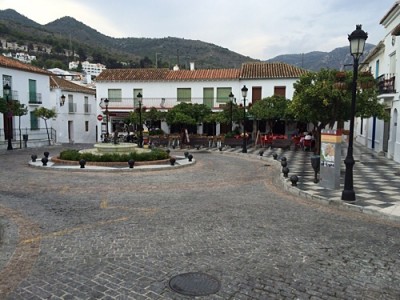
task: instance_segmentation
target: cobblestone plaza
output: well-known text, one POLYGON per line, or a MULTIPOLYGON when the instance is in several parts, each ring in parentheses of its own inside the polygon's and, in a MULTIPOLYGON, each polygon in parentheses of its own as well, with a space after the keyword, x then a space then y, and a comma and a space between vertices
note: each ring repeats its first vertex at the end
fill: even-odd
MULTIPOLYGON (((0 153, 0 221, 2 226, 0 250, 0 299, 189 299, 170 288, 169 281, 177 275, 192 272, 201 272, 219 280, 219 289, 216 293, 195 299, 400 299, 400 223, 373 216, 309 201, 286 193, 273 183, 279 174, 266 161, 215 153, 195 153, 196 164, 186 168, 148 172, 73 172, 29 167, 27 162, 33 150, 4 151, 0 153)), ((37 154, 47 150, 54 156, 62 149, 59 145, 46 149, 35 149, 37 154)))

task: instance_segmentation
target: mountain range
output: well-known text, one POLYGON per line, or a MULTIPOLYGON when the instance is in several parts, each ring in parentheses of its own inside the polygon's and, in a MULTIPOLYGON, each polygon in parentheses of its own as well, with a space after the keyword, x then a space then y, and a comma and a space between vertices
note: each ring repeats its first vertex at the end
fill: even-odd
MULTIPOLYGON (((11 9, 0 10, 0 38, 9 42, 15 42, 19 45, 27 45, 30 52, 33 48, 33 44, 52 48, 52 54, 35 53, 38 57, 42 67, 55 67, 48 66, 49 62, 54 64, 58 62, 66 66, 72 54, 78 55, 77 59, 83 60, 89 59, 93 62, 104 63, 108 68, 123 67, 171 67, 176 64, 183 68, 189 68, 189 62, 195 62, 196 68, 238 68, 243 62, 254 62, 260 60, 245 56, 220 46, 201 41, 173 37, 157 38, 115 38, 107 36, 71 17, 64 17, 44 25, 39 24, 11 9)), ((269 59, 268 62, 284 62, 307 69, 316 71, 322 68, 340 69, 352 63, 352 58, 349 53, 349 47, 339 47, 330 52, 322 52, 318 51, 301 54, 285 54, 269 59)), ((365 50, 366 54, 375 46, 367 43, 365 50)))

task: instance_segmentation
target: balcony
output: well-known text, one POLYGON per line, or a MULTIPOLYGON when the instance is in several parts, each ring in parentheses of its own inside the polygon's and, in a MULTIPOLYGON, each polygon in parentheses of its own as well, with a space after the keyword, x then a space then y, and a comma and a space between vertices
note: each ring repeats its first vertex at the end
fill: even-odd
POLYGON ((84 114, 90 114, 91 112, 91 104, 84 104, 84 114))
POLYGON ((75 103, 71 102, 69 103, 68 104, 68 113, 73 114, 77 112, 77 104, 75 103))
POLYGON ((395 84, 395 74, 382 74, 377 78, 378 86, 378 94, 389 94, 396 93, 395 84))
POLYGON ((29 104, 42 104, 42 97, 41 93, 37 93, 29 92, 28 96, 29 98, 29 104))

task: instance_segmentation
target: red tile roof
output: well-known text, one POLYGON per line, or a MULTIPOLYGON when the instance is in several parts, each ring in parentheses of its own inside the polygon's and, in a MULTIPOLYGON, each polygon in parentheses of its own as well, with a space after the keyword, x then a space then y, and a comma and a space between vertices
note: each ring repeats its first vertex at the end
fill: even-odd
POLYGON ((203 80, 231 80, 238 79, 239 74, 240 70, 238 69, 200 69, 198 70, 182 70, 170 71, 167 76, 166 80, 177 81, 189 81, 196 80, 194 81, 203 80))
POLYGON ((97 82, 108 81, 161 81, 165 79, 169 71, 168 69, 106 69, 101 72, 96 79, 97 82))
POLYGON ((218 80, 258 79, 279 78, 297 78, 308 71, 285 63, 244 63, 240 69, 210 69, 188 70, 149 69, 105 69, 96 79, 97 82, 117 81, 195 81, 218 80))
POLYGON ((50 77, 50 87, 53 88, 59 88, 63 90, 73 92, 77 92, 94 95, 96 94, 96 90, 79 85, 54 75, 50 77))
POLYGON ((33 66, 34 65, 24 63, 17 60, 0 55, 0 67, 15 69, 27 72, 36 73, 47 75, 51 75, 52 73, 46 70, 33 66))
POLYGON ((284 63, 244 63, 240 71, 240 79, 255 79, 276 78, 297 78, 301 75, 306 73, 309 71, 284 63))

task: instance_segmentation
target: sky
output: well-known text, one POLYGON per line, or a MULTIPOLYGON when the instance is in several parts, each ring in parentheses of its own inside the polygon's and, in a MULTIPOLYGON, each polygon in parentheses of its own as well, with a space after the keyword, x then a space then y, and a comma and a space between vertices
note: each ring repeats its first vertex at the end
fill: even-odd
POLYGON ((266 60, 282 54, 297 54, 318 51, 329 52, 338 47, 349 46, 348 36, 355 28, 356 24, 362 24, 362 28, 368 33, 367 43, 376 44, 384 38, 385 31, 380 21, 395 3, 396 0, 242 0, 84 0, 0 0, 0 10, 11 8, 32 20, 43 25, 65 16, 69 16, 110 37, 138 37, 153 38, 174 37, 201 41, 211 43, 252 58, 266 60))

